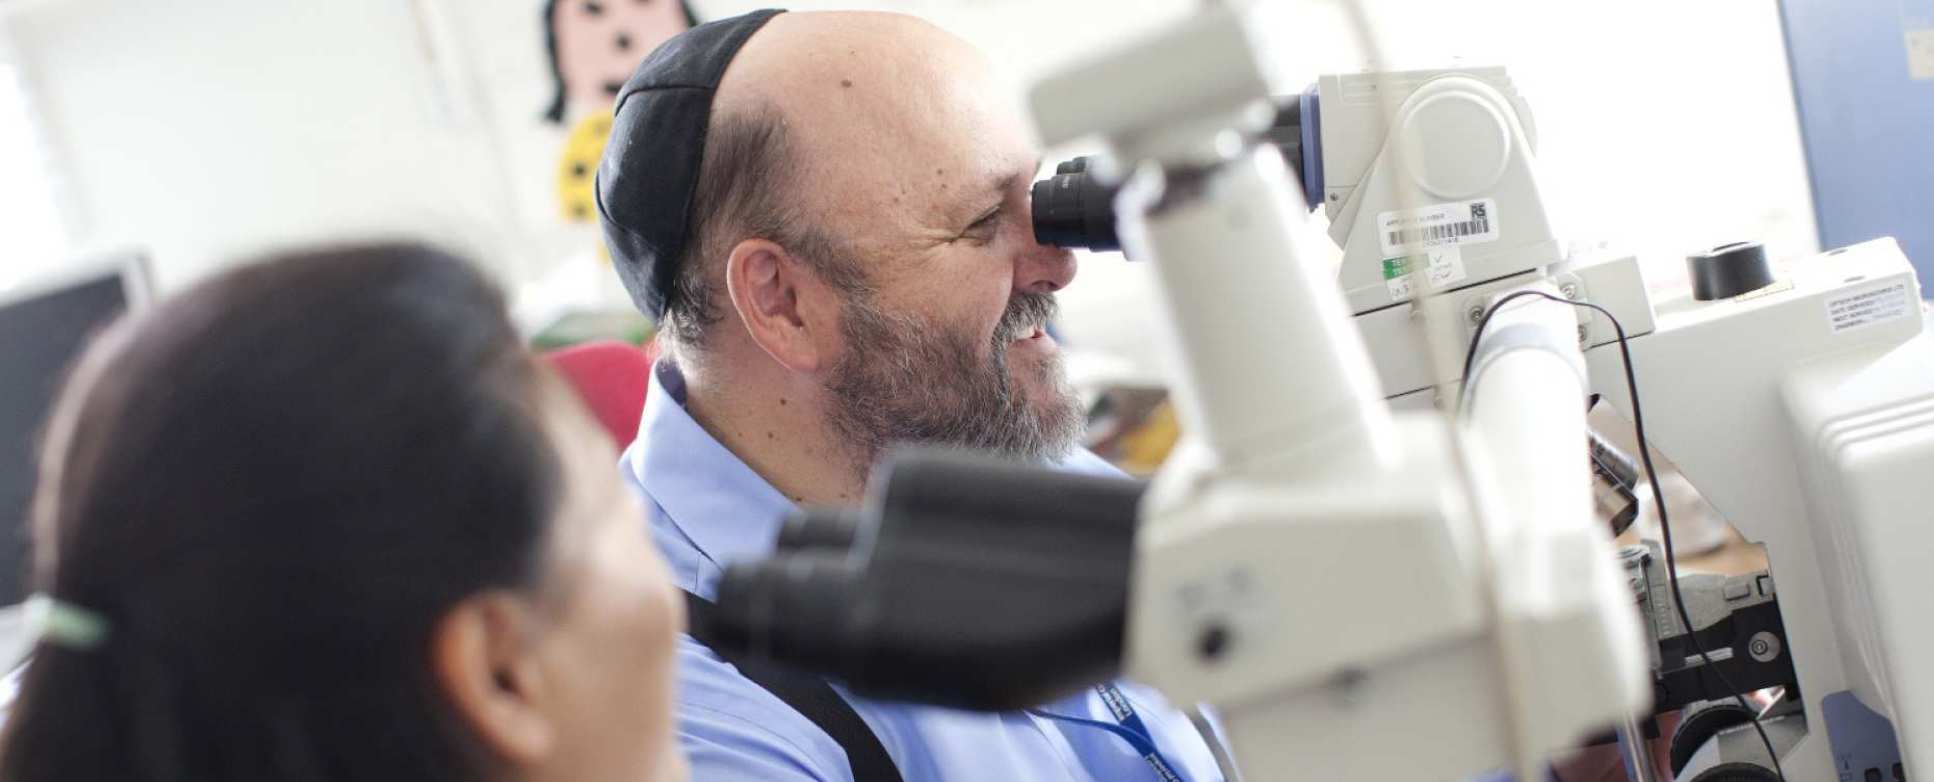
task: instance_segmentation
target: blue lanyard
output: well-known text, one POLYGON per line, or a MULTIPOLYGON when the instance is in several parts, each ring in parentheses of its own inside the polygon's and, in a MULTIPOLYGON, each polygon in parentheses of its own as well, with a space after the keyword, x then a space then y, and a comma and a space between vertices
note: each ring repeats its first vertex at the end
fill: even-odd
POLYGON ((1096 691, 1112 713, 1118 724, 1056 714, 1038 710, 1029 710, 1036 715, 1105 730, 1123 739, 1147 762, 1160 782, 1185 782, 1158 750, 1146 725, 1120 690, 1111 683, 1096 686, 1096 691))

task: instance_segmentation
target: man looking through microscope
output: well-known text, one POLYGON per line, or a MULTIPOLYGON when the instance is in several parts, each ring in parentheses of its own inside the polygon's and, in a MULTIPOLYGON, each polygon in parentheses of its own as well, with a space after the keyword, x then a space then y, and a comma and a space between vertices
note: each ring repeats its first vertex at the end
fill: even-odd
MULTIPOLYGON (((1073 281, 1076 263, 1068 252, 1034 242, 1027 193, 1039 161, 1022 115, 984 57, 959 39, 911 17, 888 14, 760 12, 700 26, 654 51, 619 95, 613 135, 599 174, 599 207, 614 261, 635 303, 659 320, 668 357, 656 367, 638 441, 625 454, 622 470, 644 496, 651 528, 681 587, 702 599, 712 598, 723 566, 768 554, 781 520, 794 506, 852 504, 861 496, 868 470, 884 449, 900 441, 965 446, 1085 472, 1111 468, 1075 445, 1083 420, 1045 326, 1054 313, 1053 294, 1073 281)), ((1186 718, 1145 687, 1112 683, 1027 712, 982 714, 845 697, 868 735, 837 737, 693 638, 681 647, 680 737, 698 779, 865 780, 860 756, 881 748, 896 773, 908 780, 1219 780, 1212 755, 1186 718)))

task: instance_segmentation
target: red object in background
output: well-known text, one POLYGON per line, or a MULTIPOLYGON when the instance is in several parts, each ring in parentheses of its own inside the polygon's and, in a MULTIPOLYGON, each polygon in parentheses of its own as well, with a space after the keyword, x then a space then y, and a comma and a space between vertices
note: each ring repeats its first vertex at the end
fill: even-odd
POLYGON ((581 344, 548 353, 545 357, 572 385, 621 450, 629 445, 636 437, 646 397, 652 365, 659 353, 654 339, 642 347, 615 341, 600 341, 581 344))

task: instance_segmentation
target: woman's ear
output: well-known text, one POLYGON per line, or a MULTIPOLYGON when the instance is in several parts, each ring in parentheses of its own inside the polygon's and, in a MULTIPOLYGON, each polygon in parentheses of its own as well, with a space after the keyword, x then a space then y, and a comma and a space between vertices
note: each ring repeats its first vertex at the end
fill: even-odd
POLYGON ((482 593, 463 600, 436 624, 431 642, 431 664, 434 677, 465 722, 498 754, 516 763, 535 763, 547 757, 557 745, 557 724, 548 712, 544 677, 532 643, 538 623, 532 605, 508 593, 482 593))
POLYGON ((779 363, 795 373, 816 372, 832 359, 838 345, 839 292, 819 278, 810 266, 778 244, 764 239, 747 239, 734 246, 725 263, 725 282, 731 302, 753 342, 779 363))

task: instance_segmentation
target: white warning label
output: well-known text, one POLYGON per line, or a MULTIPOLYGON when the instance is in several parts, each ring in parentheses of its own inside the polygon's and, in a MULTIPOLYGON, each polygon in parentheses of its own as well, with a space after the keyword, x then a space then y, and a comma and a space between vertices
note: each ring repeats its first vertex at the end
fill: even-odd
POLYGON ((1934 26, 1920 29, 1909 29, 1905 31, 1909 72, 1911 78, 1917 80, 1934 80, 1934 26))
POLYGON ((1905 281, 1897 281, 1829 298, 1825 302, 1826 315, 1831 332, 1836 333, 1907 317, 1914 305, 1909 283, 1905 281))

